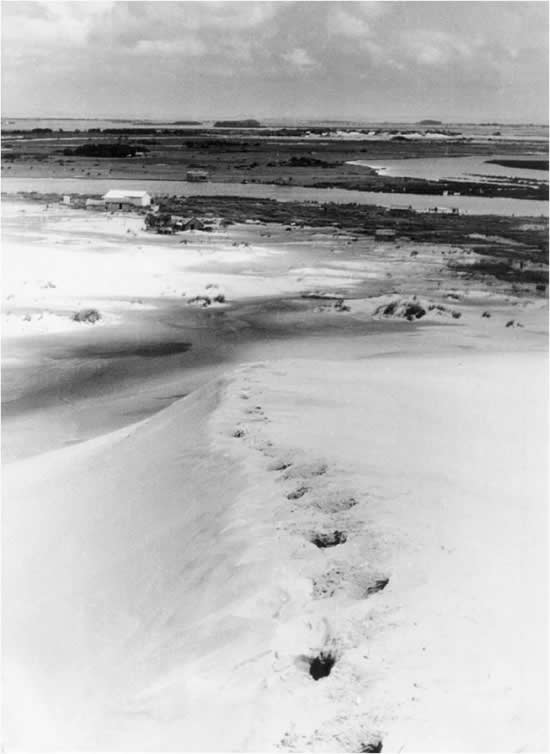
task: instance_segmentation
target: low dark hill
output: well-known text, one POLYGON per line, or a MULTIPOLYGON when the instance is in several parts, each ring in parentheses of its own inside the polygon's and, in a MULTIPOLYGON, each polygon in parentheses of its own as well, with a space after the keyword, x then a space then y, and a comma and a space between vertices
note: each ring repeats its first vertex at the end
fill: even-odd
POLYGON ((216 128, 261 128, 261 123, 256 120, 250 119, 246 119, 244 120, 236 120, 216 121, 213 126, 216 128))

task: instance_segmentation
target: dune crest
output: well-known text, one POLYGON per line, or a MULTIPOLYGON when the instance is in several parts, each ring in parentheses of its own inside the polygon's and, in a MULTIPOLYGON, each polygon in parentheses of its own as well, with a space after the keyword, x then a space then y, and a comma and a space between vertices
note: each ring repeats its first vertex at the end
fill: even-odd
POLYGON ((531 391, 516 392, 527 372, 503 355, 470 355, 467 371, 459 358, 439 359, 436 377, 433 357, 407 357, 406 364, 418 377, 411 385, 400 356, 346 364, 294 360, 250 364, 138 424, 82 444, 12 464, 5 475, 6 500, 5 639, 11 661, 6 668, 7 745, 14 747, 128 749, 342 751, 396 750, 416 744, 435 752, 451 734, 466 749, 480 749, 500 724, 499 744, 536 747, 544 736, 544 718, 532 699, 544 699, 540 658, 546 641, 529 627, 544 550, 541 463, 543 424, 533 407, 544 372, 542 354, 529 354, 531 391), (531 694, 517 694, 511 684, 521 668, 528 674, 531 694), (518 717, 508 713, 524 701, 530 704, 518 717), (482 688, 476 679, 486 673, 493 679, 482 688), (494 567, 486 569, 488 546, 494 567), (512 553, 530 552, 517 562, 512 553), (520 425, 524 444, 516 445, 520 425))

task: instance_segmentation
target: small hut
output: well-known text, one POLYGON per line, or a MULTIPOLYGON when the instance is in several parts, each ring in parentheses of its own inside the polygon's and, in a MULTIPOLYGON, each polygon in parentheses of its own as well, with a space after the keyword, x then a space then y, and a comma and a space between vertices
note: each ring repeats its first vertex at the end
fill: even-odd
POLYGON ((183 221, 182 229, 186 231, 194 230, 198 230, 202 231, 205 230, 205 223, 195 216, 183 221))
POLYGON ((208 171, 204 170, 196 169, 191 169, 186 172, 186 180, 190 182, 204 182, 208 181, 209 176, 208 171))

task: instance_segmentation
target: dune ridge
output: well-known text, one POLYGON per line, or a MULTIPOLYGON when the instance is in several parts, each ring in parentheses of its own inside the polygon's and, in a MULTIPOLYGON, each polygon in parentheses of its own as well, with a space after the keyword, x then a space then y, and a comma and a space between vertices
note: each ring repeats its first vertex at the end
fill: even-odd
POLYGON ((10 464, 5 471, 4 555, 6 655, 4 709, 7 747, 51 749, 360 751, 383 744, 384 751, 541 749, 546 739, 544 670, 545 620, 537 597, 544 571, 544 423, 537 403, 546 380, 544 353, 525 354, 521 365, 508 353, 440 357, 395 355, 346 363, 293 359, 247 364, 140 423, 81 444, 10 464))

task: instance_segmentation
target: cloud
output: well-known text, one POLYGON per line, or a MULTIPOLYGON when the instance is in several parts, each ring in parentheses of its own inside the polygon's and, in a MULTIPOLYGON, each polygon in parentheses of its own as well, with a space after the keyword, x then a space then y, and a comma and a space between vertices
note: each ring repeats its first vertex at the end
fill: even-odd
POLYGON ((327 15, 327 30, 329 34, 358 39, 370 36, 378 19, 390 12, 393 3, 379 2, 342 2, 337 4, 331 3, 327 15))
POLYGON ((360 38, 370 35, 370 25, 363 19, 342 8, 335 8, 330 11, 327 18, 327 24, 329 33, 340 35, 353 38, 360 38))
POLYGON ((278 11, 278 4, 271 2, 219 2, 215 0, 207 2, 105 2, 94 0, 90 2, 21 2, 5 3, 2 42, 20 53, 32 49, 36 52, 48 47, 54 52, 66 48, 92 44, 100 48, 125 49, 178 54, 176 41, 186 39, 179 52, 199 48, 201 44, 192 42, 212 34, 245 35, 270 21, 278 11))
POLYGON ((26 2, 3 3, 2 43, 22 54, 27 50, 35 52, 58 47, 77 47, 87 43, 89 32, 98 19, 108 14, 113 4, 109 2, 72 3, 60 2, 40 2, 26 3, 26 2))
POLYGON ((185 39, 179 40, 151 40, 147 39, 139 40, 132 50, 133 54, 137 55, 168 56, 200 56, 206 54, 208 49, 204 43, 198 38, 188 34, 185 39))
POLYGON ((296 48, 289 52, 281 54, 283 59, 292 66, 302 69, 307 69, 317 65, 317 61, 314 60, 304 48, 296 48))
POLYGON ((480 104, 486 116, 546 118, 548 66, 548 4, 537 2, 331 2, 219 2, 154 2, 96 1, 18 0, 2 4, 2 92, 5 112, 14 114, 64 112, 71 114, 181 114, 182 108, 213 115, 247 112, 295 116, 300 109, 311 117, 333 114, 410 112, 437 111, 447 102, 467 115, 480 104), (176 85, 185 95, 181 101, 173 97, 176 85))
POLYGON ((423 65, 431 66, 446 65, 452 62, 471 59, 479 46, 473 39, 467 41, 452 34, 440 31, 427 31, 421 30, 411 33, 407 33, 402 36, 401 44, 404 55, 413 61, 423 65))

